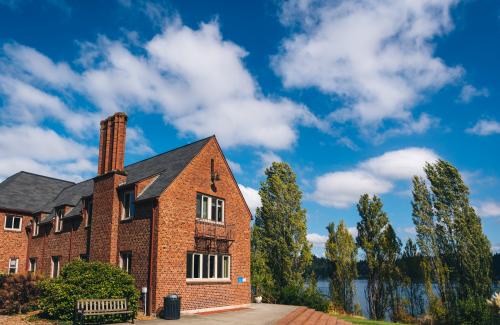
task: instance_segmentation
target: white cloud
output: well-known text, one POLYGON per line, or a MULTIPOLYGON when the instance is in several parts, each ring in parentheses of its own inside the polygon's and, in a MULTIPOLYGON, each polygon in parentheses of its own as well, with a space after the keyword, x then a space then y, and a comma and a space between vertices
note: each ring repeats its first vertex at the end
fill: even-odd
POLYGON ((361 163, 359 166, 373 174, 390 179, 409 179, 415 175, 423 176, 424 172, 422 167, 425 166, 426 162, 433 163, 439 158, 432 150, 425 148, 418 148, 414 147, 387 152, 382 155, 368 160, 361 163))
POLYGON ((5 178, 21 170, 72 180, 81 180, 83 176, 95 175, 97 169, 93 161, 97 154, 97 150, 59 135, 52 130, 24 125, 14 127, 0 126, 0 151, 2 154, 0 157, 0 179, 5 178))
MULTIPOLYGON (((64 62, 56 63, 34 49, 16 44, 5 44, 0 62, 0 75, 3 81, 0 90, 8 98, 7 109, 21 100, 22 113, 39 122, 45 118, 55 118, 74 133, 86 129, 85 125, 74 122, 81 114, 71 109, 75 97, 83 96, 95 105, 97 112, 89 114, 96 120, 117 111, 132 112, 136 110, 161 113, 165 121, 178 129, 181 133, 204 137, 215 134, 224 147, 247 145, 275 150, 288 148, 297 140, 297 125, 313 126, 326 130, 326 124, 320 121, 304 106, 283 98, 265 96, 260 90, 258 85, 243 63, 247 52, 236 44, 223 39, 218 24, 214 22, 203 24, 197 29, 186 27, 177 19, 171 19, 165 26, 164 31, 133 51, 125 44, 100 37, 96 44, 83 44, 80 60, 83 70, 77 72, 64 62)), ((10 114, 12 120, 16 114, 10 114)))
POLYGON ((315 233, 308 233, 306 237, 309 242, 313 244, 314 247, 320 248, 324 248, 326 241, 327 243, 328 237, 329 236, 325 236, 315 233))
POLYGON ((480 216, 485 218, 492 217, 500 217, 500 203, 492 201, 487 201, 483 202, 480 202, 476 208, 479 215, 480 216))
POLYGON ((256 208, 261 207, 262 205, 260 196, 257 190, 253 188, 244 186, 245 185, 238 184, 248 206, 253 214, 255 214, 256 208))
POLYGON ((285 25, 298 27, 298 32, 294 33, 282 43, 281 52, 272 59, 273 69, 282 79, 286 87, 303 88, 314 87, 326 94, 333 94, 345 100, 345 107, 334 112, 332 119, 341 122, 352 120, 357 122, 364 133, 379 128, 384 120, 391 120, 405 124, 412 123, 411 109, 429 92, 437 90, 458 78, 462 73, 461 67, 449 67, 439 58, 434 55, 434 40, 436 36, 442 35, 451 30, 453 26, 450 15, 450 10, 459 0, 389 0, 385 1, 369 0, 353 1, 291 0, 284 3, 281 19, 285 25))
POLYGON ((381 194, 389 192, 394 186, 388 181, 379 178, 366 172, 357 170, 345 171, 329 173, 323 175, 316 178, 315 190, 313 194, 314 200, 323 205, 344 208, 348 207, 359 199, 360 195, 364 193, 381 194))
POLYGON ((234 161, 227 159, 226 159, 228 164, 231 169, 233 173, 242 173, 242 169, 240 164, 234 161))
POLYGON ((261 172, 262 173, 264 173, 265 169, 271 166, 273 162, 282 162, 282 158, 278 155, 276 153, 269 151, 265 151, 267 152, 259 152, 257 153, 261 160, 262 165, 261 172))
POLYGON ((129 153, 139 155, 147 155, 145 154, 151 155, 155 153, 153 149, 150 146, 149 142, 146 138, 142 129, 138 127, 127 127, 126 133, 126 151, 129 153))
POLYGON ((482 136, 486 136, 494 134, 499 134, 500 132, 500 123, 496 121, 492 120, 479 120, 473 127, 466 130, 468 133, 477 135, 482 136))
POLYGON ((461 90, 461 91, 459 95, 459 101, 463 103, 469 103, 473 98, 478 97, 487 97, 489 96, 489 92, 487 88, 478 89, 471 85, 464 85, 461 90))
POLYGON ((413 175, 422 175, 424 166, 426 162, 433 162, 438 159, 438 155, 431 150, 426 148, 406 148, 400 150, 390 151, 378 156, 359 163, 356 167, 350 170, 339 171, 327 173, 316 178, 315 183, 315 189, 311 197, 317 202, 326 206, 331 206, 339 208, 347 208, 359 200, 360 195, 365 193, 378 195, 390 192, 394 187, 394 181, 399 180, 410 180, 413 175))
POLYGON ((358 232, 357 227, 348 227, 348 230, 351 235, 355 238, 358 236, 358 232))

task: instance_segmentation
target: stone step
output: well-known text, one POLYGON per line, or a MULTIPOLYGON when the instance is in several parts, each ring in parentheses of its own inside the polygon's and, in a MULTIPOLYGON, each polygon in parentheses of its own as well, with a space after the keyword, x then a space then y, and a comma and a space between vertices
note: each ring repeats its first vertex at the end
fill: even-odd
POLYGON ((305 312, 302 313, 288 324, 292 325, 303 325, 315 312, 315 310, 311 309, 308 308, 305 312))
POLYGON ((301 314, 305 312, 308 308, 304 307, 298 307, 290 313, 288 314, 283 318, 276 322, 275 325, 286 325, 296 318, 301 314))
POLYGON ((344 321, 336 318, 325 313, 316 311, 312 309, 304 307, 298 307, 287 315, 274 324, 279 325, 352 325, 350 322, 344 321))

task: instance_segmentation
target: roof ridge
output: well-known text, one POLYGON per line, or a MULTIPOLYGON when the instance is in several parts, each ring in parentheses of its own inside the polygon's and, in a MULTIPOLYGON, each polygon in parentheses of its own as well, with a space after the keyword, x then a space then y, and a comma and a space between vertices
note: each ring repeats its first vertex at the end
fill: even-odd
POLYGON ((35 176, 46 178, 69 183, 74 184, 78 184, 72 181, 62 179, 50 176, 43 175, 34 173, 33 172, 29 172, 22 170, 15 174, 11 176, 11 177, 21 173, 28 174, 35 176))
POLYGON ((209 139, 213 137, 215 137, 215 135, 211 135, 211 136, 183 145, 164 152, 150 157, 144 159, 130 164, 125 166, 124 168, 126 168, 137 164, 166 154, 183 148, 209 139))

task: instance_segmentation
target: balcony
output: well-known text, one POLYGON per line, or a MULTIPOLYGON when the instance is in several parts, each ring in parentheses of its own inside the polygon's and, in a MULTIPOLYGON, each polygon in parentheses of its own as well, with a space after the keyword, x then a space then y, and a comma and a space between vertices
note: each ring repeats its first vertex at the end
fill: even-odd
POLYGON ((222 224, 197 219, 195 225, 195 235, 196 249, 203 252, 228 253, 229 248, 234 240, 234 225, 222 224))

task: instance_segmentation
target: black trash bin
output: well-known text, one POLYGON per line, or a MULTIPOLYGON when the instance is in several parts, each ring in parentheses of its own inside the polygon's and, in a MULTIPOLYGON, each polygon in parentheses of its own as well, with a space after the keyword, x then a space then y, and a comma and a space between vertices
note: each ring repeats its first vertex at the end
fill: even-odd
POLYGON ((165 297, 164 298, 164 303, 163 318, 169 320, 176 320, 180 318, 181 301, 181 297, 179 295, 175 294, 170 294, 165 297))

